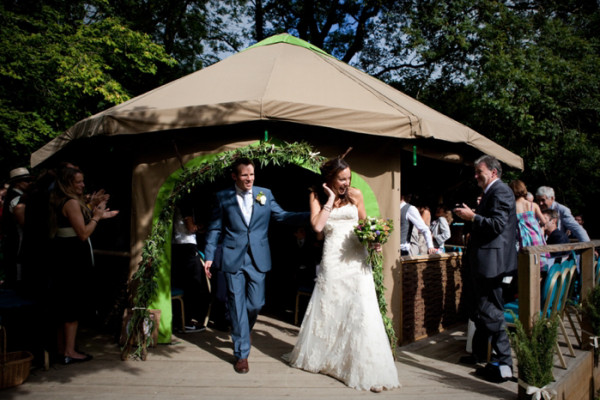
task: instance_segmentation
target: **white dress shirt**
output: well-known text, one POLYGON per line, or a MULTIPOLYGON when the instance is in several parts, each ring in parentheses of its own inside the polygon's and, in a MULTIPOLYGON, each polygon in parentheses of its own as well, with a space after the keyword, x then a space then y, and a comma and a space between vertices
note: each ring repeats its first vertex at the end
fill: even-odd
MULTIPOLYGON (((407 211, 407 218, 417 229, 425 238, 428 249, 434 248, 432 237, 429 227, 425 223, 416 207, 410 205, 407 211)), ((401 243, 401 250, 410 251, 410 242, 405 243, 401 243)), ((408 205, 405 201, 401 201, 400 208, 402 209, 403 207, 408 205)))
POLYGON ((247 224, 249 225, 252 214, 252 209, 253 205, 252 198, 252 191, 244 191, 240 189, 236 186, 236 191, 238 203, 242 211, 243 216, 247 224))

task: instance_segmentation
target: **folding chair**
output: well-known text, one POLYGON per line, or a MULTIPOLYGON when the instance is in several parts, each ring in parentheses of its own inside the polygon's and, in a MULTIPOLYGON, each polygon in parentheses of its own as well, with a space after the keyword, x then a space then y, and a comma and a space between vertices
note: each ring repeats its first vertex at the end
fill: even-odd
MULTIPOLYGON (((569 296, 565 309, 565 313, 573 332, 579 347, 581 348, 582 344, 582 338, 580 331, 582 326, 581 305, 581 280, 576 278, 582 276, 576 273, 575 280, 572 288, 572 292, 569 296), (576 328, 575 320, 579 325, 579 329, 576 328)), ((600 278, 600 267, 597 259, 594 259, 594 265, 595 273, 594 271, 595 284, 594 286, 598 285, 600 278)), ((572 251, 571 255, 577 264, 577 257, 574 251, 572 251)))
MULTIPOLYGON (((576 265, 574 260, 569 259, 561 263, 555 263, 549 269, 541 294, 543 305, 539 315, 549 318, 557 315, 559 320, 559 326, 564 337, 571 356, 575 357, 575 353, 571 344, 562 320, 566 302, 573 282, 573 277, 576 271, 576 265)), ((518 318, 518 300, 505 304, 505 309, 504 316, 508 327, 515 327, 515 320, 509 311, 513 312, 516 318, 518 318)), ((557 339, 555 347, 561 366, 566 369, 567 367, 557 339)))

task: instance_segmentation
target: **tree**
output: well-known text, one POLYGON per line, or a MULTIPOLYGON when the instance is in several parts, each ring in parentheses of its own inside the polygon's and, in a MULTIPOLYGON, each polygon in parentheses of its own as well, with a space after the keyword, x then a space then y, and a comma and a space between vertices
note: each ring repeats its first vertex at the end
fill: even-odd
POLYGON ((78 121, 100 110, 127 100, 132 94, 129 89, 131 82, 155 74, 159 65, 173 65, 175 61, 167 55, 161 46, 154 44, 148 36, 128 29, 119 19, 95 15, 95 9, 91 9, 83 3, 70 3, 68 10, 37 3, 18 2, 16 6, 12 4, 0 6, 0 20, 3 28, 0 33, 0 165, 4 171, 19 166, 28 165, 30 153, 78 121))
MULTIPOLYGON (((369 73, 378 76, 420 100, 470 126, 524 158, 526 171, 520 176, 533 191, 542 184, 555 187, 558 200, 580 212, 588 201, 588 212, 596 212, 589 201, 599 194, 600 189, 589 183, 599 178, 600 146, 600 79, 597 73, 600 63, 600 37, 597 28, 600 17, 599 4, 594 1, 575 2, 531 1, 432 1, 427 0, 401 3, 381 13, 361 55, 360 66, 369 73)), ((507 177, 519 176, 514 172, 507 177)))
POLYGON ((374 18, 386 3, 393 4, 393 1, 386 0, 348 1, 340 0, 334 1, 312 0, 258 0, 248 1, 232 0, 220 1, 212 0, 209 7, 214 17, 206 19, 217 29, 211 31, 216 34, 209 34, 208 47, 218 52, 237 52, 251 44, 275 34, 287 32, 323 49, 343 61, 350 62, 361 50, 374 18))
POLYGON ((139 0, 106 0, 99 3, 98 10, 105 15, 120 18, 127 27, 134 31, 145 33, 149 35, 153 42, 164 47, 165 52, 179 62, 174 65, 159 67, 159 75, 148 83, 152 86, 144 88, 148 90, 195 71, 203 68, 202 54, 204 50, 202 44, 207 35, 209 24, 207 20, 208 12, 206 8, 207 0, 157 0, 153 1, 139 0))

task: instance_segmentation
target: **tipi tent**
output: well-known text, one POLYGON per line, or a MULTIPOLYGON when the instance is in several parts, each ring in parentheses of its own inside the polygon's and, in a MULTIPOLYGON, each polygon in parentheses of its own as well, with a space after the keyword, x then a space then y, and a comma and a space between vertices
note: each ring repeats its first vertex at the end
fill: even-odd
MULTIPOLYGON (((172 82, 83 120, 32 154, 31 165, 35 166, 65 153, 68 149, 90 140, 102 138, 118 143, 136 144, 131 146, 131 189, 130 270, 134 271, 139 263, 143 243, 149 234, 160 203, 159 199, 172 188, 172 183, 181 167, 197 160, 209 160, 224 152, 252 144, 261 139, 264 130, 275 131, 277 138, 288 141, 306 140, 325 156, 341 154, 351 142, 355 147, 350 160, 354 171, 372 191, 378 212, 400 224, 400 152, 409 138, 446 153, 491 154, 511 167, 523 169, 523 162, 521 158, 482 135, 297 38, 284 34, 272 37, 209 67, 172 82)), ((384 249, 386 292, 396 327, 401 323, 397 315, 401 315, 401 293, 394 289, 397 280, 393 271, 400 262, 399 235, 396 231, 384 249)), ((170 294, 164 285, 158 303, 164 312, 161 321, 161 342, 170 340, 170 294)))

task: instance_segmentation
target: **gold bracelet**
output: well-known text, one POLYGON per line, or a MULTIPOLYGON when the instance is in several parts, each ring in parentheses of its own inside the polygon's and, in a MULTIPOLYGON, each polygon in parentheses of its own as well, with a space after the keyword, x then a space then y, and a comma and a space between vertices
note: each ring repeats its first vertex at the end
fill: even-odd
POLYGON ((93 218, 92 217, 91 221, 94 221, 97 225, 99 221, 93 218))
POLYGON ((476 213, 475 215, 474 213, 472 219, 471 217, 471 222, 474 222, 475 220, 476 213))

